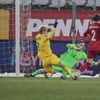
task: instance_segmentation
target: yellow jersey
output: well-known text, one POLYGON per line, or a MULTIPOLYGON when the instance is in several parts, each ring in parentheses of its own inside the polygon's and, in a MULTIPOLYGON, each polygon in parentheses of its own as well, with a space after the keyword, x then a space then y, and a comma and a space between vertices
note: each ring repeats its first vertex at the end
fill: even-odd
POLYGON ((51 40, 55 32, 55 27, 50 33, 46 34, 38 34, 36 37, 36 41, 38 49, 38 56, 42 59, 51 55, 52 53, 52 51, 50 45, 50 38, 51 40))

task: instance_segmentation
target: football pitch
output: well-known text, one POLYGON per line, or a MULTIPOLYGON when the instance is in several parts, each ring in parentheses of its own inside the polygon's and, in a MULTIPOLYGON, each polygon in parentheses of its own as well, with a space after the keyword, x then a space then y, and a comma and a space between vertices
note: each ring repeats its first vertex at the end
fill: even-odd
POLYGON ((57 78, 46 79, 44 78, 0 78, 0 100, 100 100, 100 79, 94 78, 96 79, 92 78, 88 79, 89 78, 80 78, 80 79, 76 81, 69 79, 64 80, 57 78))

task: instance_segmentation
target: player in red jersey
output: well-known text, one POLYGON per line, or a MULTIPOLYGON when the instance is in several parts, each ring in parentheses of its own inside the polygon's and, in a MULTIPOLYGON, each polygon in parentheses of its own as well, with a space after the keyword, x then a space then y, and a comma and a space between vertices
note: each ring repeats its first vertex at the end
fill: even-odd
POLYGON ((89 26, 86 32, 84 33, 84 37, 88 37, 89 39, 89 43, 87 52, 87 56, 88 58, 85 64, 79 68, 79 73, 80 71, 79 75, 86 69, 91 65, 91 63, 97 55, 100 55, 100 15, 97 14, 92 17, 92 22, 89 26))

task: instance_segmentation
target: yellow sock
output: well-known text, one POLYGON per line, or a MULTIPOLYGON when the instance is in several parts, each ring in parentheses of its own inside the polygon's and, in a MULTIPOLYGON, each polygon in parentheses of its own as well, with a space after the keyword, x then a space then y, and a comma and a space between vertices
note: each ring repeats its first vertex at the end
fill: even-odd
POLYGON ((52 73, 47 73, 47 77, 50 78, 52 77, 52 73))
POLYGON ((73 77, 73 75, 71 71, 70 71, 68 67, 64 67, 64 69, 68 74, 69 75, 72 77, 73 77))

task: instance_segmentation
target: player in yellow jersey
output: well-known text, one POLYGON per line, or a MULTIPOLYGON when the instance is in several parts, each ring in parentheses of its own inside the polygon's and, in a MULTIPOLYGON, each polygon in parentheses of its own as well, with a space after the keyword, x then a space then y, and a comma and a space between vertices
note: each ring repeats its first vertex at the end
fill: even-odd
POLYGON ((49 32, 48 33, 48 28, 45 26, 41 26, 39 30, 39 33, 36 37, 36 41, 38 49, 38 55, 42 62, 42 64, 44 68, 47 73, 47 77, 52 77, 53 72, 52 69, 52 65, 57 65, 64 69, 66 72, 67 73, 71 76, 73 80, 77 80, 77 76, 74 76, 70 70, 69 69, 69 68, 62 64, 58 57, 54 54, 53 54, 51 49, 50 46, 50 40, 52 39, 56 29, 56 27, 58 23, 57 20, 54 25, 54 28, 49 32))

